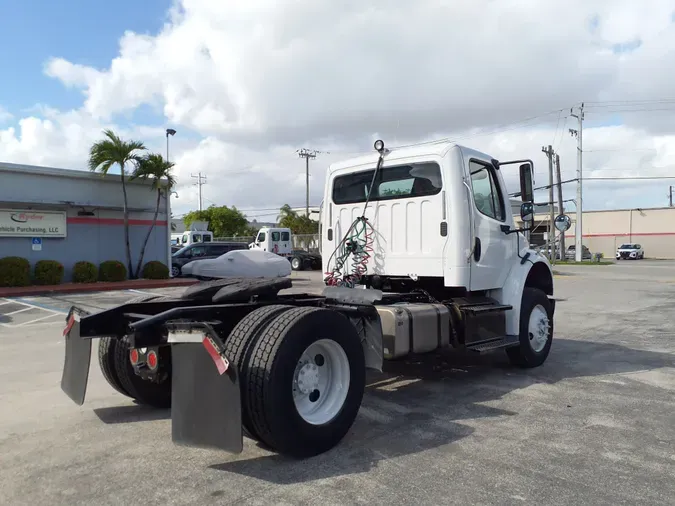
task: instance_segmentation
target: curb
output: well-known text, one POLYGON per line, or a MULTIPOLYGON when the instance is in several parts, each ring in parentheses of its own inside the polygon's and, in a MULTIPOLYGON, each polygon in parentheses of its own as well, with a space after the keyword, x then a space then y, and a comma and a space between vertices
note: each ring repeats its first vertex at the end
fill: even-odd
POLYGON ((145 289, 175 287, 187 287, 199 283, 197 279, 186 279, 182 278, 178 279, 147 280, 149 279, 130 280, 117 282, 75 283, 69 283, 58 285, 38 286, 16 287, 0 287, 0 297, 9 297, 34 296, 48 294, 71 293, 79 293, 136 289, 145 289))

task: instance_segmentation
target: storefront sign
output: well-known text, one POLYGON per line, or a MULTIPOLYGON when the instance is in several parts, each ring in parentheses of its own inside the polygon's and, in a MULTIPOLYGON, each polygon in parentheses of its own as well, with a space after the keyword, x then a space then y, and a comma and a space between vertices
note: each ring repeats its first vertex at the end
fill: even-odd
POLYGON ((0 237, 58 237, 63 238, 67 236, 66 232, 67 223, 66 212, 52 211, 40 211, 22 210, 0 209, 0 237))

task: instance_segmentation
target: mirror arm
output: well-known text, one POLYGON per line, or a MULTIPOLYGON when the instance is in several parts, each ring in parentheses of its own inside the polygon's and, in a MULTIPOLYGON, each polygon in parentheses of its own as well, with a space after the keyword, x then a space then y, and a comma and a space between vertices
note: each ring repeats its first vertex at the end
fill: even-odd
POLYGON ((514 233, 521 232, 525 232, 531 229, 529 228, 528 228, 511 229, 509 225, 501 225, 500 227, 502 232, 506 234, 507 235, 514 233))

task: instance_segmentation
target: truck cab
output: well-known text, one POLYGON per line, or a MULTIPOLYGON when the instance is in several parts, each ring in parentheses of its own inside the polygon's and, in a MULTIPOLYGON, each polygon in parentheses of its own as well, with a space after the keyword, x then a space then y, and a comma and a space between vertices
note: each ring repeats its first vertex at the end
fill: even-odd
POLYGON ((292 231, 288 228, 262 227, 258 232, 253 242, 249 244, 249 249, 256 249, 275 253, 281 256, 292 256, 292 231))
POLYGON ((334 164, 329 167, 325 187, 321 229, 323 268, 328 274, 327 284, 335 283, 333 276, 337 272, 338 284, 348 279, 366 287, 399 292, 421 287, 440 301, 455 296, 487 295, 516 309, 507 319, 509 330, 516 333, 517 312, 523 287, 536 286, 552 297, 552 272, 548 260, 533 250, 523 232, 516 229, 504 173, 514 164, 519 166, 519 173, 513 173, 515 181, 520 177, 521 219, 533 219, 532 184, 533 162, 529 160, 500 162, 488 154, 450 142, 440 142, 388 150, 334 164), (350 242, 369 252, 356 258, 352 255, 341 263, 350 242), (356 233, 358 217, 364 217, 366 230, 356 233))

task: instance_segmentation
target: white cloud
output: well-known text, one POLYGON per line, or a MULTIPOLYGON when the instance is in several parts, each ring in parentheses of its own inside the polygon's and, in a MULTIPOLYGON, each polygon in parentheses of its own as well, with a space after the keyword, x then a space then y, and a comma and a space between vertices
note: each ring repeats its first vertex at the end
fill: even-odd
POLYGON ((14 116, 1 106, 0 107, 0 124, 3 123, 10 121, 14 116))
MULTIPOLYGON (((630 0, 576 0, 547 2, 503 0, 391 2, 346 0, 331 2, 252 0, 248 2, 182 0, 172 9, 170 22, 155 36, 127 32, 121 37, 119 54, 106 69, 94 69, 58 56, 45 64, 46 74, 83 91, 82 109, 63 113, 47 110, 38 117, 21 118, 16 126, 0 131, 0 159, 80 167, 84 165, 88 146, 116 118, 148 103, 159 109, 179 132, 170 142, 180 184, 177 210, 196 206, 196 192, 189 174, 201 171, 209 177, 203 193, 210 201, 246 208, 304 204, 304 167, 295 150, 304 146, 332 152, 312 160, 311 201, 318 204, 326 164, 351 152, 370 149, 374 135, 382 136, 390 145, 448 136, 493 153, 497 157, 532 157, 538 162, 538 183, 546 183, 548 165, 540 147, 553 143, 560 153, 565 178, 575 177, 575 142, 566 131, 575 121, 567 117, 569 106, 584 100, 588 106, 584 128, 586 176, 665 175, 675 150, 675 132, 670 118, 675 107, 671 94, 673 70, 663 63, 672 60, 675 52, 675 26, 671 21, 673 0, 652 0, 647 8, 630 0), (195 131, 202 141, 180 136, 187 130, 195 131), (616 53, 618 45, 636 49, 616 53), (619 120, 622 126, 601 126, 619 120)), ((617 200, 618 183, 590 181, 585 185, 585 205, 596 209, 619 201, 631 205, 661 205, 664 180, 635 185, 617 200)), ((163 153, 163 128, 135 126, 126 129, 163 153)), ((573 185, 567 185, 565 198, 573 197, 573 185)))

